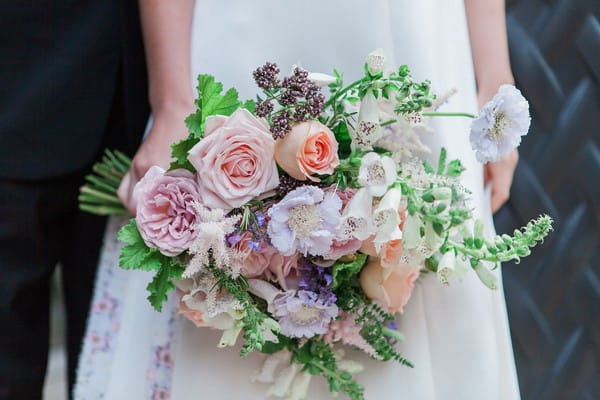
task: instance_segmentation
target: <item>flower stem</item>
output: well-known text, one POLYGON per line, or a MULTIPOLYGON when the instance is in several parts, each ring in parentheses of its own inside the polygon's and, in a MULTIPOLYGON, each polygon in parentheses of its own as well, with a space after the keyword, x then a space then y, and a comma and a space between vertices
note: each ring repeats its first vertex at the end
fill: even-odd
POLYGON ((362 83, 365 79, 366 78, 361 78, 344 88, 340 90, 325 103, 324 108, 325 108, 331 105, 340 97, 347 92, 351 90, 362 83))
POLYGON ((404 341, 404 335, 397 331, 389 328, 385 326, 382 326, 382 334, 387 337, 391 338, 400 342, 404 341))
POLYGON ((425 116, 429 117, 442 116, 451 117, 449 116, 466 117, 474 119, 477 118, 477 115, 469 113, 459 112, 423 112, 422 115, 425 116))

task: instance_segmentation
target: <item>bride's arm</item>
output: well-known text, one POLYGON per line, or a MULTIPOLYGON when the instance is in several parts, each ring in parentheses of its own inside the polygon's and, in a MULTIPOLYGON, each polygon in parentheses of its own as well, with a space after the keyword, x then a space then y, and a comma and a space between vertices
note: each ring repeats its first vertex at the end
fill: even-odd
MULTIPOLYGON (((478 98, 480 106, 493 97, 500 85, 506 83, 515 83, 511 70, 508 49, 506 29, 505 0, 465 0, 465 4, 475 73, 478 90, 478 98)), ((515 150, 496 163, 489 163, 485 165, 485 180, 492 185, 492 211, 496 211, 508 200, 514 172, 518 161, 518 152, 515 150)))
POLYGON ((178 0, 174 1, 156 0, 139 0, 140 12, 146 56, 148 73, 149 99, 153 117, 152 127, 133 160, 131 168, 121 184, 118 195, 130 211, 134 212, 135 208, 131 196, 134 185, 152 165, 157 165, 167 168, 170 160, 170 145, 188 135, 183 121, 185 117, 194 111, 193 94, 190 79, 190 38, 194 4, 195 0, 178 0))

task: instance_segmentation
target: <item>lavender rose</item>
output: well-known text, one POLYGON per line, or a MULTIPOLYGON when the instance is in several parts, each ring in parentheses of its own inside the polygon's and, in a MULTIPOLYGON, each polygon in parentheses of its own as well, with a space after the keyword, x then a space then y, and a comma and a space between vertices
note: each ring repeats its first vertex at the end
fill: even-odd
POLYGON ((160 167, 154 166, 148 170, 144 176, 137 184, 134 190, 134 196, 137 200, 136 222, 139 231, 146 245, 152 248, 156 248, 163 254, 170 257, 175 256, 188 249, 197 235, 194 229, 197 222, 197 212, 192 203, 199 201, 199 192, 193 173, 183 169, 166 172, 160 167))

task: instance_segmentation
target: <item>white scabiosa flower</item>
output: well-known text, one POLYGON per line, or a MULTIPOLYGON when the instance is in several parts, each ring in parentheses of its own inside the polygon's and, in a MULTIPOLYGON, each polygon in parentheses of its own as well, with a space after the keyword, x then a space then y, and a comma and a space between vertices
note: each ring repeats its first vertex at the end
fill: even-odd
POLYGON ((449 251, 444 253, 438 264, 437 271, 437 278, 444 284, 448 284, 450 280, 454 277, 455 273, 456 258, 453 251, 449 251))
POLYGON ((401 221, 400 216, 398 211, 400 206, 401 198, 402 194, 400 188, 391 188, 383 197, 375 210, 373 214, 373 225, 377 233, 374 242, 376 251, 379 252, 383 244, 392 240, 402 239, 402 233, 400 230, 399 225, 401 221))
POLYGON ((372 197, 367 189, 361 188, 355 193, 346 206, 343 212, 337 235, 339 240, 348 240, 354 238, 361 240, 365 240, 371 235, 372 203, 372 197))
POLYGON ((361 186, 368 188, 368 189, 372 196, 382 196, 387 191, 388 187, 396 181, 397 176, 396 165, 392 158, 385 156, 381 156, 374 152, 370 152, 362 157, 358 175, 358 181, 361 186))
POLYGON ((315 72, 310 72, 308 75, 308 79, 314 83, 321 87, 326 87, 330 85, 332 83, 336 82, 336 78, 333 76, 327 74, 315 72))
POLYGON ((357 147, 366 151, 371 150, 373 146, 382 136, 382 130, 380 124, 379 107, 378 102, 371 90, 368 90, 362 99, 359 111, 359 117, 356 129, 351 131, 352 137, 352 144, 357 147))
POLYGON ((477 275, 483 284, 489 288, 489 289, 494 290, 498 289, 498 278, 491 270, 481 263, 478 263, 474 268, 477 275))
POLYGON ((372 75, 376 75, 383 72, 385 64, 385 56, 383 50, 379 48, 373 51, 367 55, 366 62, 368 71, 372 75))
POLYGON ((521 136, 527 135, 530 125, 529 105, 526 99, 522 96, 521 92, 512 85, 502 85, 493 99, 484 105, 478 117, 471 123, 470 142, 478 160, 483 163, 496 161, 520 145, 521 136))

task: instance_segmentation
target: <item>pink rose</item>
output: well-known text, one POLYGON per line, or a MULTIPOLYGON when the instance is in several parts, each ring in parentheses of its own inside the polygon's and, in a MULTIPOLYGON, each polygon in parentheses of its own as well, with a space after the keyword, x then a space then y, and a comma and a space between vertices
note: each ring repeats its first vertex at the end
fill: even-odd
POLYGON ((196 168, 200 195, 203 204, 211 208, 219 208, 227 210, 241 206, 258 196, 275 188, 280 184, 276 164, 274 160, 274 141, 265 122, 257 119, 249 111, 239 108, 230 117, 220 116, 212 116, 207 118, 205 127, 204 138, 189 151, 188 160, 196 168))
POLYGON ((362 242, 358 239, 353 238, 348 240, 334 240, 330 249, 323 257, 324 259, 329 260, 336 260, 346 255, 354 253, 360 249, 362 242))
POLYGON ((335 168, 339 165, 338 150, 338 144, 333 133, 324 125, 317 121, 311 120, 294 125, 289 133, 282 139, 277 140, 275 146, 275 158, 280 167, 284 170, 292 177, 298 180, 306 180, 307 178, 318 183, 319 179, 311 175, 325 175, 332 174, 335 168))
POLYGON ((245 278, 256 278, 261 276, 268 267, 284 263, 283 262, 283 257, 274 247, 261 243, 261 247, 260 251, 253 251, 248 242, 250 242, 253 238, 253 234, 250 232, 245 232, 241 235, 241 239, 232 247, 243 254, 241 273, 245 278))
POLYGON ((392 268, 398 265, 400 262, 403 251, 402 240, 400 239, 393 240, 383 243, 379 254, 376 250, 373 241, 375 236, 373 235, 362 243, 360 251, 370 256, 380 257, 382 267, 387 268, 392 268))
POLYGON ((415 282, 419 276, 420 272, 419 267, 412 267, 407 264, 401 263, 392 268, 384 268, 378 258, 371 257, 369 261, 360 273, 360 284, 363 291, 367 297, 378 302, 392 313, 401 312, 411 296, 415 282))
POLYGON ((163 254, 170 257, 175 256, 188 249, 196 237, 195 226, 197 222, 197 212, 193 204, 199 200, 198 187, 192 173, 183 169, 166 172, 160 167, 154 166, 148 170, 144 177, 135 185, 134 196, 137 200, 136 225, 146 245, 152 248, 156 248, 163 254))
POLYGON ((296 286, 298 278, 296 273, 298 265, 298 255, 297 253, 291 256, 282 256, 278 253, 281 258, 274 258, 265 271, 265 275, 269 280, 278 282, 281 287, 285 290, 291 289, 292 287, 296 286))

